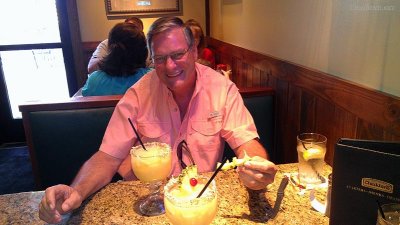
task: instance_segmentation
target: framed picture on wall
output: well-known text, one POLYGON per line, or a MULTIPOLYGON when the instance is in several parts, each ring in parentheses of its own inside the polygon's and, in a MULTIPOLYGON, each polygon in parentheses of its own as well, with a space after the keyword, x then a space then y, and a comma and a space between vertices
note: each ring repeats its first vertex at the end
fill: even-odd
POLYGON ((105 0, 106 14, 108 19, 117 19, 126 18, 130 16, 145 17, 155 17, 171 15, 172 16, 178 16, 183 14, 182 4, 182 0, 105 0))

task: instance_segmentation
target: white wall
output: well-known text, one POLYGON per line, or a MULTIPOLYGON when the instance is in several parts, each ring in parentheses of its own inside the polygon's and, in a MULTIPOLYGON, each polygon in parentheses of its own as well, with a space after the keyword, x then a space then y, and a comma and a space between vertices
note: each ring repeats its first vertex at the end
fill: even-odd
POLYGON ((395 95, 400 97, 400 1, 396 0, 210 0, 211 13, 211 37, 248 49, 322 71, 365 86, 395 95))
MULTIPOLYGON (((108 37, 108 33, 115 24, 119 22, 123 22, 123 19, 112 20, 108 20, 106 15, 105 4, 105 0, 77 0, 78 13, 80 26, 81 38, 82 42, 102 41, 108 37)), ((203 0, 183 0, 183 16, 180 16, 184 21, 191 18, 196 20, 202 25, 205 31, 205 5, 203 0)), ((141 18, 144 24, 144 32, 147 33, 149 26, 158 18, 141 18)))

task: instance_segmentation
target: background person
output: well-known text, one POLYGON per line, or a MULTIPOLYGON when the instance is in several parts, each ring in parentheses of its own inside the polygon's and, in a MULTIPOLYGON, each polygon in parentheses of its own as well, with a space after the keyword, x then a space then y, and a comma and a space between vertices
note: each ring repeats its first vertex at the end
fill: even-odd
POLYGON ((197 46, 198 58, 197 62, 210 67, 214 69, 216 68, 215 61, 215 57, 213 51, 207 47, 206 39, 205 38, 202 27, 201 26, 197 21, 193 19, 190 19, 185 22, 185 25, 189 26, 189 27, 193 34, 195 41, 195 46, 197 46))
POLYGON ((145 35, 142 30, 132 23, 117 23, 111 30, 109 34, 108 43, 109 54, 99 63, 100 70, 94 71, 88 78, 82 89, 82 96, 116 95, 123 94, 127 91, 126 90, 139 80, 143 75, 150 71, 150 69, 146 67, 146 60, 148 56, 148 52, 145 35))
MULTIPOLYGON (((109 50, 108 49, 108 39, 105 39, 98 45, 96 49, 93 53, 88 63, 88 73, 90 74, 95 71, 99 69, 98 64, 99 62, 107 56, 109 50)), ((144 25, 143 27, 143 23, 139 18, 135 17, 129 17, 131 18, 127 18, 124 22, 129 23, 131 23, 137 26, 137 28, 143 31, 144 25)))
MULTIPOLYGON (((196 63, 197 57, 197 50, 192 33, 184 24, 182 20, 176 17, 165 17, 156 20, 150 28, 147 36, 151 54, 155 68, 141 79, 127 91, 116 107, 108 125, 100 149, 83 166, 70 186, 64 185, 57 185, 46 189, 45 194, 39 206, 39 217, 50 223, 60 222, 62 214, 80 206, 83 200, 110 182, 117 170, 125 177, 124 171, 132 173, 131 167, 121 167, 121 163, 126 162, 130 157, 129 152, 132 146, 138 145, 138 141, 127 119, 131 118, 140 135, 143 142, 157 141, 169 144, 172 148, 172 174, 176 175, 182 171, 176 155, 177 147, 184 139, 191 150, 192 156, 200 172, 214 171, 217 163, 222 158, 224 142, 228 142, 238 157, 243 159, 245 152, 254 159, 237 169, 240 179, 246 187, 257 190, 273 182, 277 168, 274 164, 267 159, 267 152, 257 140, 258 136, 254 122, 250 114, 246 108, 236 86, 232 82, 209 67, 196 63)), ((182 159, 188 164, 188 158, 185 154, 182 159)))

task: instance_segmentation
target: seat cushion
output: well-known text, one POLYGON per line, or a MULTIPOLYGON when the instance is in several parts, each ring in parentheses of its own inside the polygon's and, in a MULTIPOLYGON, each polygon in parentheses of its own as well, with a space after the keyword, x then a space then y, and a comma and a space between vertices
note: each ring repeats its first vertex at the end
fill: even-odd
POLYGON ((70 184, 80 168, 86 160, 90 158, 99 148, 106 128, 113 111, 115 107, 108 107, 104 108, 83 109, 69 110, 43 111, 32 112, 29 114, 31 122, 32 138, 34 149, 34 156, 37 162, 38 170, 40 176, 42 188, 61 183, 64 184, 70 184))

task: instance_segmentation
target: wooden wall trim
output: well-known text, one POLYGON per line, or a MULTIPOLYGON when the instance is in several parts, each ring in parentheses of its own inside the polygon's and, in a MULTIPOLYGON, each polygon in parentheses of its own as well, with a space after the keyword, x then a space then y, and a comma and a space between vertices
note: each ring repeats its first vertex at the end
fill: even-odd
POLYGON ((94 41, 96 42, 83 42, 82 44, 82 48, 84 52, 88 52, 93 53, 93 52, 97 47, 100 43, 99 41, 94 41))
POLYGON ((87 64, 84 64, 83 56, 82 51, 82 44, 80 31, 79 26, 78 9, 77 5, 76 0, 71 1, 66 1, 68 18, 68 24, 70 32, 70 36, 72 47, 73 56, 74 64, 75 68, 74 68, 76 76, 78 90, 82 85, 83 86, 86 80, 87 70, 87 64))
POLYGON ((318 132, 328 136, 328 150, 325 160, 332 165, 334 146, 338 139, 344 137, 348 138, 391 141, 400 141, 400 98, 318 71, 280 59, 248 50, 213 38, 208 38, 208 44, 216 53, 217 63, 230 64, 232 71, 232 79, 238 87, 258 87, 271 86, 276 90, 277 124, 277 142, 276 147, 281 151, 280 162, 284 163, 297 161, 296 148, 296 135, 302 132, 318 132))
POLYGON ((327 100, 360 118, 383 128, 393 134, 400 136, 400 129, 399 125, 400 119, 400 98, 377 91, 325 74, 296 66, 296 72, 293 73, 295 79, 291 81, 300 87, 311 91, 316 95, 327 100))
POLYGON ((205 0, 205 13, 206 21, 205 32, 205 36, 209 36, 210 34, 210 3, 209 1, 211 0, 205 0))

